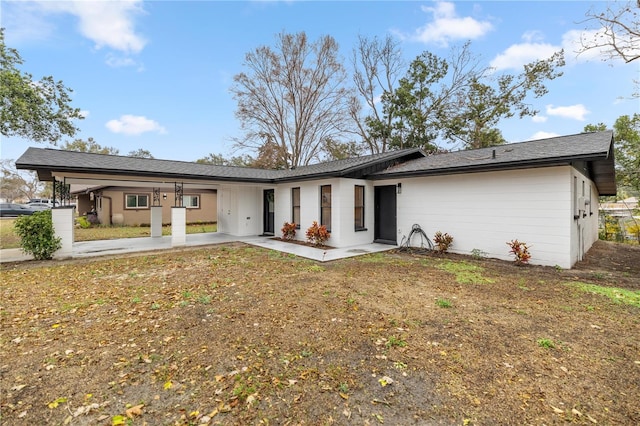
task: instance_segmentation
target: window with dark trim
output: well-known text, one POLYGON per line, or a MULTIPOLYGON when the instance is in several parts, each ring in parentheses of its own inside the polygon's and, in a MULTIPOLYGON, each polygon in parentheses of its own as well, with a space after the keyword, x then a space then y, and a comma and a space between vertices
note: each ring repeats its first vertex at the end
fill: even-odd
POLYGON ((328 231, 331 231, 331 185, 325 185, 320 187, 321 197, 320 225, 324 225, 328 231))
POLYGON ((295 223, 297 229, 300 229, 300 187, 296 187, 291 189, 292 205, 292 223, 295 223))
POLYGON ((144 209, 149 208, 149 194, 125 194, 125 209, 144 209))
POLYGON ((200 208, 200 196, 198 195, 183 195, 183 205, 184 207, 193 209, 196 208, 200 208))
POLYGON ((356 185, 354 193, 354 226, 356 231, 365 229, 365 207, 364 200, 365 190, 365 186, 356 185))

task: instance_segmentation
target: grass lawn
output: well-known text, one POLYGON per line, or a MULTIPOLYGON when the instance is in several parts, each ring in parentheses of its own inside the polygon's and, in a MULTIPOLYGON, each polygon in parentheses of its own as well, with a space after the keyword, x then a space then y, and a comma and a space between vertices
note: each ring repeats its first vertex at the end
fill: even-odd
MULTIPOLYGON (((89 241, 113 239, 143 237, 150 235, 150 227, 114 226, 108 227, 98 226, 85 229, 80 228, 76 228, 75 233, 75 241, 89 241)), ((13 230, 15 219, 2 219, 0 222, 0 249, 13 248, 18 248, 20 243, 19 239, 13 230)), ((186 230, 187 234, 216 232, 217 228, 217 224, 188 224, 186 230)), ((171 235, 171 226, 163 226, 163 235, 171 235)))
POLYGON ((0 303, 0 388, 1 424, 257 425, 294 424, 325 425, 375 425, 640 424, 640 249, 629 253, 628 264, 616 256, 613 269, 576 269, 568 271, 451 255, 437 256, 390 252, 322 263, 238 243, 117 258, 32 262, 1 266, 0 303))

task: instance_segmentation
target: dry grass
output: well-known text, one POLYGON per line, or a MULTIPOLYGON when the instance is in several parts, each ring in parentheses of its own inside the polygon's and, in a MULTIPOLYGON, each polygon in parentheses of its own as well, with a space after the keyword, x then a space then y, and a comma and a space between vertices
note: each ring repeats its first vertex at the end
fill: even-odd
MULTIPOLYGON (((420 257, 407 254, 377 254, 322 264, 267 250, 236 244, 158 254, 64 262, 30 262, 2 267, 0 351, 0 423, 8 425, 57 424, 142 424, 165 425, 210 424, 394 424, 640 424, 640 309, 617 299, 615 291, 598 295, 587 284, 605 288, 624 286, 633 301, 640 293, 636 269, 558 271, 553 268, 519 267, 507 262, 475 260, 458 256, 420 257)), ((637 268, 639 251, 629 256, 630 268, 637 268)))
MULTIPOLYGON (((75 241, 90 241, 141 237, 150 236, 150 228, 143 226, 96 226, 86 229, 80 228, 76 228, 75 233, 75 241)), ((20 239, 13 231, 15 219, 2 219, 0 222, 0 249, 17 248, 20 246, 20 239)), ((213 223, 203 223, 201 224, 188 224, 186 231, 188 234, 201 233, 216 232, 217 228, 217 224, 213 223)), ((171 235, 171 226, 163 226, 163 235, 171 235)))

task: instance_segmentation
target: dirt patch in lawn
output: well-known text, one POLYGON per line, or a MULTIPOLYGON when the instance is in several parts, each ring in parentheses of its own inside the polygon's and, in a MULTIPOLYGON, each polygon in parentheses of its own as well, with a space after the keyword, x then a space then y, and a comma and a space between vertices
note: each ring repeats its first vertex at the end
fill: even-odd
POLYGON ((599 242, 580 265, 569 271, 540 267, 518 267, 506 262, 450 255, 436 256, 401 253, 374 254, 322 264, 240 244, 122 257, 63 262, 32 262, 2 266, 0 350, 1 425, 58 424, 232 424, 461 424, 640 424, 640 319, 638 267, 640 252, 634 247, 599 242), (612 290, 613 297, 587 290, 589 285, 612 290))

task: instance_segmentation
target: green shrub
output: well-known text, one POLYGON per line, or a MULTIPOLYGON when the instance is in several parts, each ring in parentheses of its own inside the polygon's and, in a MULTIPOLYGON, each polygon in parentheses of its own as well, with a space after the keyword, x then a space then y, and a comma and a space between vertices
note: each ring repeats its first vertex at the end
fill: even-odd
POLYGON ((82 216, 81 216, 77 218, 77 222, 81 229, 87 229, 91 227, 91 224, 87 218, 88 217, 82 216))
POLYGON ((36 260, 40 260, 51 259, 56 251, 61 248, 61 240, 55 236, 51 214, 51 210, 45 210, 36 212, 29 216, 21 216, 16 219, 14 227, 16 233, 21 239, 20 245, 23 251, 28 254, 32 254, 36 260))

